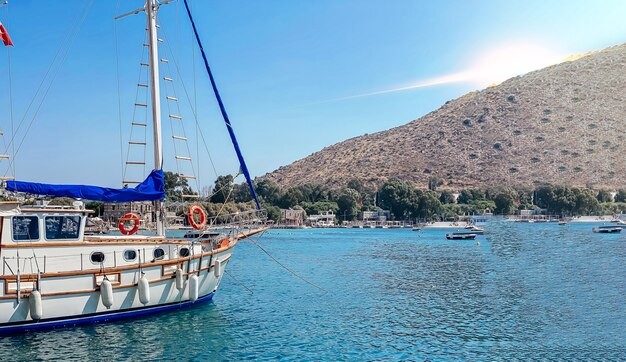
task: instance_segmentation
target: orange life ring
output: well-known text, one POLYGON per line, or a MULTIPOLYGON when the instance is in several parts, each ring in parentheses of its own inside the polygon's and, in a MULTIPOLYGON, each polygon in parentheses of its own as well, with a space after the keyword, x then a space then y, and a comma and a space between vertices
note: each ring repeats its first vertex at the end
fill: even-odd
POLYGON ((204 211, 201 207, 197 205, 194 205, 190 207, 188 214, 188 221, 191 226, 195 229, 201 229, 205 228, 207 220, 207 219, 206 215, 204 211), (194 215, 198 214, 201 221, 197 222, 196 221, 194 215))
POLYGON ((139 216, 133 213, 128 213, 123 216, 123 217, 119 219, 118 226, 118 227, 120 231, 123 235, 131 235, 135 234, 138 230, 140 225, 140 221, 139 216), (133 226, 130 230, 125 228, 125 225, 126 221, 131 221, 133 222, 133 226))
POLYGON ((221 248, 225 247, 229 245, 229 241, 226 239, 224 239, 220 244, 220 248, 221 248))

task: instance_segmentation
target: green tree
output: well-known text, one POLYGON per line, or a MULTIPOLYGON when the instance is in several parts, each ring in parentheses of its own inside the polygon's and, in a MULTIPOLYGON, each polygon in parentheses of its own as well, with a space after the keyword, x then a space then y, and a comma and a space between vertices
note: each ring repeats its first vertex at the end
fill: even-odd
POLYGON ((281 196, 281 191, 278 185, 272 181, 265 179, 263 179, 255 183, 255 189, 258 195, 263 198, 264 201, 272 205, 276 205, 281 196))
POLYGON ((215 182, 213 189, 213 194, 210 198, 210 202, 215 203, 226 203, 229 199, 232 200, 232 196, 233 181, 234 179, 232 175, 225 175, 223 176, 218 176, 215 182))
POLYGON ((338 213, 339 209, 337 202, 329 201, 320 201, 316 202, 303 202, 301 205, 304 209, 307 215, 315 215, 320 214, 323 212, 331 211, 336 214, 338 213))
POLYGON ((169 171, 164 171, 164 189, 166 193, 167 200, 181 200, 183 199, 182 195, 189 195, 196 194, 191 188, 188 183, 187 179, 181 177, 176 173, 169 171))
POLYGON ((288 209, 293 207, 299 204, 303 198, 302 192, 297 188, 291 188, 286 191, 281 197, 278 202, 277 205, 284 209, 288 209))
POLYGON ((599 202, 604 203, 609 202, 613 202, 613 196, 610 191, 603 189, 598 192, 596 197, 599 202))
POLYGON ((486 197, 485 192, 481 190, 465 189, 461 191, 459 196, 457 202, 463 204, 470 204, 472 201, 477 200, 482 200, 486 199, 486 197))
POLYGON ((360 197, 359 193, 355 190, 347 188, 342 190, 342 191, 337 200, 338 210, 338 216, 344 220, 354 220, 358 216, 359 208, 359 204, 358 204, 360 197))
POLYGON ((418 209, 413 212, 411 216, 421 218, 427 220, 437 220, 444 210, 436 192, 432 191, 423 192, 418 189, 415 193, 418 200, 418 209))
POLYGON ((252 195, 249 188, 248 184, 244 182, 245 183, 238 184, 233 186, 233 190, 232 194, 234 202, 239 203, 247 202, 252 200, 252 195))
POLYGON ((585 189, 574 189, 575 201, 575 205, 572 211, 579 215, 587 215, 597 211, 601 208, 598 200, 593 190, 585 189))
POLYGON ((451 191, 445 190, 440 193, 439 199, 442 204, 450 204, 455 203, 455 200, 454 195, 451 191))
POLYGON ((273 220, 275 222, 279 222, 280 220, 281 215, 280 208, 276 206, 270 205, 265 207, 267 214, 267 216, 269 220, 273 220))
POLYGON ((496 206, 494 201, 490 200, 478 199, 480 200, 475 200, 470 203, 470 212, 474 214, 481 214, 489 211, 493 212, 494 209, 495 211, 496 206))
POLYGON ((410 218, 416 211, 419 207, 419 197, 413 185, 407 182, 404 182, 397 179, 391 179, 382 186, 378 194, 379 195, 378 202, 383 209, 390 210, 393 215, 396 219, 402 220, 410 218))
POLYGON ((507 215, 513 213, 516 208, 516 196, 510 192, 502 191, 496 195, 494 199, 495 207, 494 212, 497 214, 507 215))
POLYGON ((626 189, 619 189, 615 198, 615 201, 618 202, 622 202, 622 203, 626 202, 626 189))
POLYGON ((85 203, 85 208, 89 210, 93 210, 95 212, 94 215, 99 217, 102 216, 104 207, 104 203, 99 201, 90 201, 85 203))

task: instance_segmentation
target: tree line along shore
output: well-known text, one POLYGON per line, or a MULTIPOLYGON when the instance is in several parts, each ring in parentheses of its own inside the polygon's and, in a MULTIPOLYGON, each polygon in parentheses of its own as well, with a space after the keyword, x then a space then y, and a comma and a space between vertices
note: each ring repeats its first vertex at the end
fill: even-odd
MULTIPOLYGON (((418 188, 412 182, 392 178, 378 187, 366 184, 358 180, 352 180, 342 188, 330 188, 326 186, 308 184, 284 189, 272 181, 263 179, 255 182, 255 188, 262 206, 267 211, 268 219, 280 222, 280 209, 303 209, 309 216, 331 211, 342 221, 355 221, 362 211, 390 210, 392 220, 415 220, 432 221, 456 219, 460 216, 491 212, 498 215, 513 215, 522 210, 543 210, 552 215, 570 216, 620 214, 626 211, 626 188, 617 190, 569 187, 565 185, 541 185, 534 187, 502 187, 482 189, 440 190, 441 180, 435 177, 430 179, 427 188, 418 188)), ((248 186, 244 183, 235 184, 231 175, 217 177, 211 192, 200 198, 200 202, 211 216, 215 216, 220 209, 230 212, 245 211, 255 208, 248 186)), ((185 180, 180 180, 168 193, 173 200, 186 187, 185 180)))
MULTIPOLYGON (((355 221, 363 211, 375 211, 388 210, 392 220, 402 221, 407 220, 436 221, 453 220, 465 215, 474 215, 490 212, 497 215, 513 215, 522 210, 543 210, 551 215, 569 216, 621 214, 626 212, 626 188, 616 190, 583 188, 547 184, 534 187, 502 187, 482 189, 440 190, 441 180, 432 177, 427 188, 418 188, 413 183, 397 179, 390 179, 378 187, 366 184, 358 180, 353 180, 343 187, 339 188, 308 184, 284 189, 275 183, 264 179, 255 182, 255 188, 262 206, 267 212, 268 219, 280 223, 281 209, 304 210, 308 216, 332 211, 340 221, 355 221)), ((255 204, 246 183, 234 184, 234 176, 218 176, 213 186, 204 190, 192 202, 202 205, 209 216, 220 222, 220 216, 255 209, 255 204)), ((194 194, 186 180, 171 172, 165 172, 165 187, 169 203, 186 201, 181 195, 194 194)), ((103 202, 87 202, 85 207, 95 210, 97 215, 102 214, 103 202)), ((70 204, 73 200, 65 198, 52 199, 51 204, 70 204)), ((180 214, 185 213, 181 207, 180 214)))

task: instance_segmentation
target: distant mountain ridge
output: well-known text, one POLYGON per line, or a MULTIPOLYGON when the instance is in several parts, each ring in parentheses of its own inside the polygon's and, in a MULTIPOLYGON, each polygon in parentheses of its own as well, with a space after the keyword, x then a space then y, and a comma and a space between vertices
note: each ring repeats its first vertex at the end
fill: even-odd
POLYGON ((408 124, 377 133, 356 137, 333 145, 263 176, 286 188, 306 184, 322 184, 332 187, 342 187, 354 179, 378 185, 393 176, 425 187, 430 177, 435 176, 444 180, 443 187, 451 189, 509 186, 528 186, 541 183, 618 188, 626 184, 626 45, 620 45, 510 79, 496 86, 470 93, 448 102, 438 109, 408 124))

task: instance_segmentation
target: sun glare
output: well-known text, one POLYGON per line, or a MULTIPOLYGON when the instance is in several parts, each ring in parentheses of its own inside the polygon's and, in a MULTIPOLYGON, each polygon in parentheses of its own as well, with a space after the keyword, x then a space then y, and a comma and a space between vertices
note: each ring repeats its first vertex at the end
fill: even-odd
POLYGON ((477 61, 468 70, 470 80, 482 88, 491 85, 500 83, 514 76, 520 75, 558 63, 563 60, 563 55, 549 48, 536 44, 524 43, 508 45, 486 52, 478 57, 477 61))

